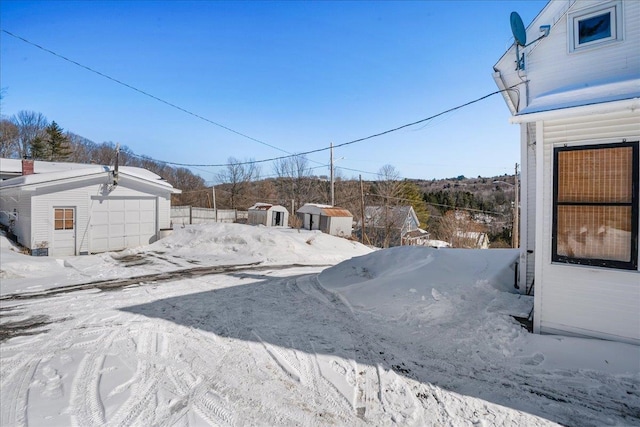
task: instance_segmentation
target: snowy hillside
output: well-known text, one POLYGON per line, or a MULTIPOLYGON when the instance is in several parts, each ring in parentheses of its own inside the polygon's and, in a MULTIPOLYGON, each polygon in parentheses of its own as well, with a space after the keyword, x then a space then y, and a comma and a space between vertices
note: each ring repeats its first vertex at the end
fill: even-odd
POLYGON ((360 244, 314 232, 227 224, 178 228, 173 235, 151 245, 124 252, 60 259, 28 257, 13 251, 5 239, 1 246, 0 304, 0 426, 180 425, 349 426, 409 425, 414 426, 572 425, 577 426, 640 425, 640 347, 597 340, 528 334, 511 316, 528 314, 533 298, 514 293, 512 264, 518 254, 511 250, 464 250, 409 247, 372 251, 360 244))

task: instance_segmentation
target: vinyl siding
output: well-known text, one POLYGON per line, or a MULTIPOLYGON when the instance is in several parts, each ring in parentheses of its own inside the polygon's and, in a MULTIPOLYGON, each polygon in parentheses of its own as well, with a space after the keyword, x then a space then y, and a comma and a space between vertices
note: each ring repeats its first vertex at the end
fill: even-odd
MULTIPOLYGON (((30 192, 18 189, 10 191, 3 191, 3 204, 2 209, 12 211, 15 206, 18 210, 20 221, 16 223, 16 234, 19 238, 18 242, 29 248, 34 248, 40 246, 49 248, 49 255, 56 255, 54 243, 54 207, 74 207, 75 211, 76 254, 86 253, 90 252, 91 227, 91 211, 92 196, 105 196, 104 177, 97 177, 80 182, 75 181, 53 185, 43 185, 30 192), (8 194, 13 194, 14 200, 10 198, 8 194)), ((159 228, 170 228, 170 191, 165 191, 161 188, 156 189, 132 180, 122 179, 119 184, 108 193, 108 197, 127 198, 154 198, 157 202, 154 214, 158 220, 155 227, 156 235, 159 228)))
POLYGON ((535 124, 529 123, 521 124, 523 134, 521 151, 522 155, 521 188, 521 221, 520 228, 521 268, 520 285, 524 284, 527 286, 521 286, 521 292, 525 292, 534 284, 535 274, 535 240, 536 186, 535 171, 536 173, 536 139, 535 124))
POLYGON ((158 208, 158 228, 161 229, 171 228, 171 199, 170 194, 166 196, 158 196, 157 204, 158 208))
POLYGON ((538 168, 539 180, 543 194, 537 225, 542 239, 538 241, 536 247, 539 264, 536 270, 536 320, 540 332, 552 332, 561 331, 640 344, 640 272, 551 263, 551 245, 553 194, 552 188, 553 148, 557 146, 589 144, 640 140, 640 112, 623 112, 579 117, 574 119, 548 120, 538 126, 543 130, 542 146, 543 168, 538 168), (601 130, 608 129, 608 133, 601 130))
MULTIPOLYGON (((622 1, 623 25, 623 40, 612 42, 573 52, 569 52, 568 14, 564 13, 551 29, 549 36, 527 49, 526 70, 528 79, 532 82, 529 88, 530 99, 561 87, 573 86, 618 77, 637 75, 640 67, 640 1, 622 1)), ((568 12, 571 13, 592 7, 603 2, 581 1, 572 4, 568 12)), ((551 24, 551 22, 539 22, 534 29, 543 24, 551 24)))
POLYGON ((75 208, 75 220, 76 254, 87 251, 88 197, 88 192, 91 187, 72 188, 70 184, 56 187, 55 193, 52 187, 47 187, 37 190, 32 199, 33 229, 32 245, 36 246, 41 245, 49 248, 49 255, 55 256, 56 254, 53 232, 54 228, 54 208, 59 207, 71 207, 75 208))
POLYGON ((515 71, 516 52, 513 44, 496 65, 505 86, 509 87, 517 85, 519 93, 510 92, 513 101, 519 106, 518 111, 522 110, 534 99, 540 95, 563 88, 571 87, 578 88, 604 81, 613 81, 638 76, 640 66, 640 1, 622 1, 623 33, 623 40, 604 44, 599 46, 574 52, 569 52, 568 14, 600 4, 606 3, 599 1, 564 1, 556 0, 549 3, 527 30, 527 39, 529 43, 540 37, 539 26, 544 25, 552 25, 548 36, 526 48, 520 48, 525 54, 525 71, 515 71))

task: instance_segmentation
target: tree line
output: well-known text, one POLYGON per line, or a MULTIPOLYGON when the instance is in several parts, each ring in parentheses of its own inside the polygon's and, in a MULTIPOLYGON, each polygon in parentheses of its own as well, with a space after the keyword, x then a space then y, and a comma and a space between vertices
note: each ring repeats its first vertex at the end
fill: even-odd
MULTIPOLYGON (((207 186, 203 178, 184 167, 176 167, 135 155, 127 146, 121 146, 119 154, 119 165, 145 168, 155 173, 183 192, 173 196, 172 204, 229 209, 245 210, 258 201, 282 205, 294 212, 305 203, 331 204, 331 181, 325 177, 316 175, 305 155, 287 157, 275 161, 265 178, 261 166, 250 159, 228 158, 226 165, 216 175, 217 186, 207 186)), ((449 214, 455 209, 474 209, 480 211, 509 211, 505 196, 501 191, 484 198, 468 191, 452 191, 448 189, 426 192, 419 181, 402 179, 393 165, 384 165, 380 169, 375 180, 364 181, 344 177, 339 168, 335 170, 334 191, 335 205, 349 210, 353 215, 356 228, 364 226, 372 244, 384 247, 391 245, 391 236, 396 234, 404 219, 393 214, 399 206, 412 206, 418 218, 421 228, 430 230, 433 237, 452 241, 451 228, 461 227, 460 222, 466 222, 469 228, 480 231, 485 229, 475 217, 449 214), (362 200, 368 206, 377 206, 377 215, 381 218, 362 218, 362 200)), ((49 122, 43 114, 31 111, 21 111, 9 118, 0 118, 0 157, 9 158, 29 157, 37 160, 114 165, 117 145, 112 142, 97 143, 62 128, 54 121, 49 122)), ((495 234, 503 232, 501 227, 495 234)))

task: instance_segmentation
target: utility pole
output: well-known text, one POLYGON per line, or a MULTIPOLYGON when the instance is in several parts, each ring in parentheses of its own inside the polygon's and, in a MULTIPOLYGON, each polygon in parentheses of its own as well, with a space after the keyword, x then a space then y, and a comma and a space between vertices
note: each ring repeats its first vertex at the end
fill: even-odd
POLYGON ((215 186, 212 185, 212 195, 213 203, 214 215, 214 219, 217 224, 218 221, 217 212, 216 203, 215 186))
POLYGON ((364 197, 363 184, 361 175, 359 175, 360 186, 361 192, 361 243, 364 244, 365 240, 365 210, 364 197))
POLYGON ((330 143, 330 182, 331 202, 331 206, 335 206, 334 189, 334 174, 333 149, 333 145, 334 144, 330 143))
POLYGON ((519 166, 517 162, 515 165, 515 175, 514 186, 515 184, 514 193, 514 211, 513 215, 512 248, 519 248, 519 191, 518 168, 519 166))

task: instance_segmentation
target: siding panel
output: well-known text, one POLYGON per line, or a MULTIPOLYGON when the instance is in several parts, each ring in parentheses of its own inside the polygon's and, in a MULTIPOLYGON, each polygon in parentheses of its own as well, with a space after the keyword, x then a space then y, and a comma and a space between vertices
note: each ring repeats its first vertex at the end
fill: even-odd
POLYGON ((538 255, 542 256, 539 269, 543 287, 539 296, 536 292, 536 310, 541 332, 564 331, 605 338, 610 338, 640 344, 640 272, 551 263, 552 199, 552 190, 553 147, 568 144, 583 144, 640 140, 640 112, 623 112, 581 117, 569 120, 548 120, 541 125, 543 132, 543 163, 542 176, 543 205, 539 212, 542 216, 537 226, 542 226, 543 241, 538 243, 538 255))

